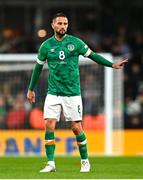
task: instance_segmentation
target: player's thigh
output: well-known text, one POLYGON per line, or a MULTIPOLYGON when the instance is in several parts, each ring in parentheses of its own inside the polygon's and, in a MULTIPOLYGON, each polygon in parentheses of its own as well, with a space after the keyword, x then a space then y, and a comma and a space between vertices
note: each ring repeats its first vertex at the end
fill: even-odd
POLYGON ((82 119, 82 114, 83 109, 81 96, 72 96, 70 97, 63 97, 62 101, 62 105, 63 111, 66 121, 81 121, 82 119))
POLYGON ((56 121, 59 121, 61 112, 61 106, 59 97, 54 95, 48 94, 46 97, 44 105, 44 120, 45 118, 47 122, 48 120, 52 119, 56 119, 56 121))

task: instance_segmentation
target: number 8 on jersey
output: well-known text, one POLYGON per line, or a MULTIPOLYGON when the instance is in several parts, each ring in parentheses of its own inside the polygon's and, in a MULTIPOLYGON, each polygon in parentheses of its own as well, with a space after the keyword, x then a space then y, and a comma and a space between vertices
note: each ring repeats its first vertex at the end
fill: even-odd
POLYGON ((59 51, 59 58, 60 60, 64 60, 65 58, 65 56, 64 51, 59 51))

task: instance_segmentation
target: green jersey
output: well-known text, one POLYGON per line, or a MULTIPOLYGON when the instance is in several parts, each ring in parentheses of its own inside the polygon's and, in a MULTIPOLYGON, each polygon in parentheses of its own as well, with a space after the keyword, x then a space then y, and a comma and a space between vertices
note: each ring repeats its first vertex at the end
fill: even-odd
POLYGON ((40 47, 38 55, 37 62, 38 63, 42 65, 46 62, 47 62, 49 70, 48 87, 48 94, 50 94, 62 96, 72 96, 79 95, 80 93, 80 86, 79 65, 79 55, 88 56, 90 55, 91 51, 85 43, 81 40, 75 37, 70 35, 66 35, 62 41, 59 41, 53 36, 45 41, 44 41, 40 47))

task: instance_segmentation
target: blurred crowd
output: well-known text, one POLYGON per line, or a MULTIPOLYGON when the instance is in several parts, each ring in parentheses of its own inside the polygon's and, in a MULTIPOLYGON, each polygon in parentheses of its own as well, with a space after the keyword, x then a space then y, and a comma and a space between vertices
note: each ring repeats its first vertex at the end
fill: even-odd
MULTIPOLYGON (((123 106, 124 116, 124 128, 143 128, 143 77, 142 73, 143 63, 143 27, 138 17, 138 16, 132 20, 129 13, 129 15, 127 15, 124 10, 123 16, 119 9, 116 15, 111 9, 107 7, 98 14, 94 11, 89 11, 82 16, 78 15, 76 28, 72 28, 72 22, 69 23, 69 32, 85 41, 91 49, 97 52, 108 52, 113 54, 113 56, 117 56, 128 57, 129 61, 128 65, 124 69, 124 102, 123 106), (120 13, 118 17, 118 12, 120 13)), ((25 97, 27 92, 23 92, 23 88, 16 93, 16 97, 12 98, 10 94, 15 92, 11 89, 11 90, 5 85, 3 89, 5 93, 0 93, 0 128, 40 128, 44 125, 39 123, 39 127, 35 127, 35 123, 31 121, 37 117, 42 118, 43 113, 39 107, 42 106, 32 108, 26 100, 25 97)), ((51 35, 51 33, 47 33, 46 37, 27 36, 22 32, 17 29, 11 28, 5 28, 1 30, 0 37, 0 53, 33 53, 37 52, 38 47, 42 41, 43 41, 51 35)), ((97 101, 100 102, 99 96, 97 91, 95 95, 97 100, 91 103, 89 102, 91 101, 85 102, 87 115, 94 115, 98 114, 96 109, 97 101)), ((96 74, 93 69, 93 73, 90 73, 87 80, 81 81, 81 86, 88 88, 90 83, 96 74)), ((23 75, 18 77, 22 78, 24 86, 28 84, 27 76, 23 75)), ((17 77, 13 80, 12 84, 18 86, 18 82, 22 80, 17 77)), ((98 120, 104 121, 104 117, 102 115, 98 120)), ((93 95, 89 99, 94 100, 93 95)), ((85 93, 83 98, 86 97, 86 93, 85 93)), ((0 86, 0 90, 2 89, 0 86)), ((95 93, 91 93, 92 95, 95 93)))

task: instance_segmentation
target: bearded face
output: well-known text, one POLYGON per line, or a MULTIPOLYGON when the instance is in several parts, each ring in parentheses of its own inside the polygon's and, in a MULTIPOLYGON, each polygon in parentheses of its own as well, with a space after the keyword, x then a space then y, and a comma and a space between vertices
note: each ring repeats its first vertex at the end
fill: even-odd
POLYGON ((68 19, 65 17, 57 17, 57 18, 53 20, 52 25, 52 27, 55 33, 56 34, 61 37, 62 37, 67 33, 68 23, 68 19))

